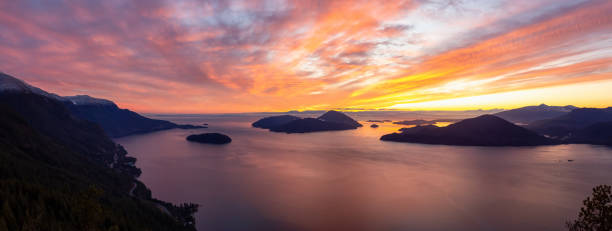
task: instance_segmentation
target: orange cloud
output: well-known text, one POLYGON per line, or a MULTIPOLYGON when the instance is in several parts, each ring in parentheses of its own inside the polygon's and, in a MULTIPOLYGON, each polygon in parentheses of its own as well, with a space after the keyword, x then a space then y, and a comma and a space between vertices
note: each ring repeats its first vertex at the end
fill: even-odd
MULTIPOLYGON (((610 36, 612 29, 612 17, 609 13, 612 8, 610 2, 598 2, 601 4, 592 4, 534 24, 526 26, 463 48, 453 50, 431 57, 409 69, 403 74, 352 93, 358 102, 374 105, 390 105, 407 102, 420 102, 447 98, 486 94, 503 91, 526 89, 588 81, 595 81, 601 78, 611 78, 610 55, 586 57, 571 64, 544 65, 548 62, 552 62, 570 56, 593 51, 582 48, 592 42, 600 42, 610 36), (457 80, 463 80, 480 84, 467 85, 469 89, 458 88, 452 91, 433 93, 431 91, 457 80)), ((602 52, 611 52, 612 48, 604 43, 602 52)))
POLYGON ((513 1, 498 0, 484 7, 467 1, 463 5, 443 4, 441 9, 435 2, 409 1, 213 1, 202 2, 188 1, 172 2, 151 0, 144 2, 79 2, 69 5, 17 1, 0 3, 0 70, 62 95, 85 94, 111 99, 126 107, 145 112, 199 113, 206 112, 280 111, 296 109, 358 108, 383 108, 418 103, 525 90, 534 90, 563 85, 571 86, 611 78, 612 40, 612 4, 608 1, 591 1, 579 4, 572 1, 546 1, 517 4, 513 1))

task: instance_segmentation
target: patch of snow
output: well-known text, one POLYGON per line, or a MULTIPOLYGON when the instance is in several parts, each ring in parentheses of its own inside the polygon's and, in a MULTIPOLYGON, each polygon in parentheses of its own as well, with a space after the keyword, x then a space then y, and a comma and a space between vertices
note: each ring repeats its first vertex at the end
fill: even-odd
POLYGON ((95 98, 87 95, 77 95, 75 96, 68 96, 62 97, 65 99, 64 100, 72 102, 72 104, 77 105, 115 105, 112 101, 104 99, 95 98))
POLYGON ((115 105, 112 101, 108 100, 91 97, 87 95, 81 95, 61 97, 61 96, 51 93, 49 93, 41 89, 28 84, 21 80, 6 74, 0 72, 0 92, 9 92, 28 93, 41 95, 61 101, 66 102, 70 102, 75 105, 115 105))
POLYGON ((0 92, 16 92, 36 94, 48 97, 59 100, 61 100, 61 97, 55 94, 49 93, 39 88, 30 85, 21 80, 0 72, 0 92))

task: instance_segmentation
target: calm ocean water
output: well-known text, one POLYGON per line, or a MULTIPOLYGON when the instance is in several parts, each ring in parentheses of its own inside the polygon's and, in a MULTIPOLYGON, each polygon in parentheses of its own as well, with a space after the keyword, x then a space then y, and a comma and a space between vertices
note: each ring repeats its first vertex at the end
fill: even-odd
MULTIPOLYGON (((115 140, 126 148, 131 156, 138 158, 137 166, 144 170, 140 179, 152 189, 154 197, 175 203, 192 202, 202 205, 196 217, 198 230, 536 230, 563 230, 565 221, 576 217, 583 199, 590 194, 592 187, 599 184, 612 184, 612 147, 581 145, 568 145, 533 147, 462 147, 383 142, 377 139, 382 135, 396 130, 402 127, 385 122, 377 129, 360 120, 375 119, 372 115, 353 115, 366 126, 356 130, 302 134, 274 133, 250 127, 251 123, 264 115, 230 115, 154 116, 180 123, 209 124, 209 129, 187 130, 177 129, 127 137, 115 140), (220 146, 186 142, 185 137, 192 133, 219 132, 229 135, 233 140, 231 144, 220 146)), ((450 117, 454 115, 436 115, 433 119, 450 117)), ((422 115, 410 115, 407 119, 422 118, 422 115)))

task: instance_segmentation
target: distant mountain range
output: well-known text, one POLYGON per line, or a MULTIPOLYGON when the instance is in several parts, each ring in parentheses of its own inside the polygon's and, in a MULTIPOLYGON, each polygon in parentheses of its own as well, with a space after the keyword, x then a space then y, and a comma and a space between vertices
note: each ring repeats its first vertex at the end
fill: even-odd
POLYGON ((612 145, 612 121, 608 122, 603 122, 595 123, 583 128, 579 129, 572 133, 572 135, 568 138, 568 142, 573 143, 593 144, 608 145, 612 145))
POLYGON ((538 106, 530 106, 501 112, 494 114, 500 117, 520 124, 525 127, 538 133, 567 143, 612 144, 612 136, 609 129, 612 122, 612 108, 579 108, 572 106, 550 106, 543 104, 538 106))
POLYGON ((566 114, 577 108, 577 107, 569 105, 567 106, 549 106, 545 104, 542 104, 538 106, 529 106, 500 112, 493 114, 499 117, 514 123, 524 124, 528 124, 535 121, 553 118, 566 114))
MULTIPOLYGON (((83 119, 75 115, 67 108, 63 98, 34 87, 5 74, 0 74, 0 145, 0 196, 3 202, 3 217, 11 218, 0 223, 0 229, 22 230, 26 227, 45 228, 59 230, 194 230, 192 214, 197 207, 193 204, 179 207, 152 198, 151 193, 144 184, 136 179, 142 171, 134 166, 136 159, 128 156, 123 147, 113 142, 97 124, 83 119), (172 212, 170 216, 162 212, 157 206, 163 206, 172 212)), ((80 97, 74 100, 84 99, 80 97)))
POLYGON ((130 135, 169 129, 176 128, 188 129, 197 128, 205 128, 201 126, 185 125, 180 125, 167 121, 147 118, 127 109, 121 109, 116 104, 109 100, 96 98, 85 95, 69 96, 63 97, 53 94, 32 86, 18 79, 0 72, 0 93, 9 94, 27 94, 29 93, 42 96, 62 102, 73 115, 81 119, 96 123, 110 136, 115 138, 130 135))
POLYGON ((593 127, 606 125, 607 122, 612 122, 612 108, 596 109, 598 108, 579 108, 558 117, 533 122, 526 126, 528 128, 541 134, 563 140, 571 141, 576 133, 582 134, 583 138, 589 131, 581 131, 588 128, 590 131, 594 131, 593 127))
POLYGON ((417 125, 421 126, 426 125, 433 125, 439 122, 457 122, 461 120, 457 119, 446 119, 426 120, 418 119, 416 120, 408 120, 393 122, 393 124, 406 125, 417 125))
POLYGON ((558 143, 555 140, 549 139, 529 130, 516 125, 496 116, 490 115, 485 115, 474 118, 463 120, 445 127, 438 127, 433 125, 419 126, 411 128, 404 128, 401 133, 395 133, 384 135, 380 139, 384 141, 409 142, 414 143, 456 145, 481 146, 523 146, 546 145, 558 143))
POLYGON ((353 119, 341 112, 331 110, 316 118, 301 118, 289 115, 272 116, 260 119, 252 124, 253 127, 269 129, 274 132, 297 133, 303 133, 325 131, 331 131, 355 129, 362 126, 362 125, 353 119))
POLYGON ((147 118, 127 109, 121 109, 111 101, 107 100, 94 98, 86 95, 63 97, 63 101, 72 114, 82 119, 99 124, 110 137, 119 137, 162 130, 177 128, 185 129, 204 128, 203 126, 187 125, 180 125, 167 121, 147 118))
POLYGON ((437 144, 464 145, 491 146, 518 146, 563 143, 597 144, 612 145, 612 108, 577 108, 573 106, 556 107, 542 104, 538 106, 532 106, 515 109, 491 115, 487 115, 461 121, 446 127, 437 127, 432 125, 422 126, 430 122, 422 120, 408 121, 400 124, 420 125, 416 127, 400 129, 401 133, 396 133, 385 135, 380 140, 392 141, 437 144), (527 123, 521 127, 504 120, 503 117, 509 118, 527 123), (541 138, 546 136, 546 140, 541 138))

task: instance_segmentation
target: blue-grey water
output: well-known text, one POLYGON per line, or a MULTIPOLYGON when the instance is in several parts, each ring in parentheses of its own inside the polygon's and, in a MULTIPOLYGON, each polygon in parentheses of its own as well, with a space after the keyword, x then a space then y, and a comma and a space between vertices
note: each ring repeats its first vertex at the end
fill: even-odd
POLYGON ((384 142, 377 139, 383 134, 397 130, 400 126, 384 123, 378 128, 370 128, 366 116, 356 116, 365 126, 356 130, 302 134, 273 133, 262 129, 251 128, 250 124, 263 115, 229 115, 155 116, 181 123, 210 124, 208 129, 186 130, 175 129, 117 139, 128 151, 130 155, 138 158, 137 166, 143 170, 141 180, 151 188, 154 197, 176 203, 193 202, 201 205, 196 216, 197 230, 460 230, 563 230, 566 221, 576 217, 582 202, 597 184, 612 184, 612 147, 581 145, 567 145, 532 147, 463 147, 384 142), (221 146, 187 142, 184 138, 192 133, 219 132, 229 135, 234 142, 221 146))

